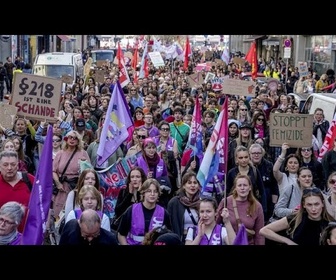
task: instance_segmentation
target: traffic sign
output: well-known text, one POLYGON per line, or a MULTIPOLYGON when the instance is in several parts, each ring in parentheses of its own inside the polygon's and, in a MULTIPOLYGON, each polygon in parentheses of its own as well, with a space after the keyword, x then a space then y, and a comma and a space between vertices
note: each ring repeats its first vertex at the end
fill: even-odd
POLYGON ((286 39, 284 42, 284 46, 287 47, 291 47, 291 40, 290 39, 286 39))
POLYGON ((291 48, 289 47, 285 47, 284 50, 284 58, 290 58, 291 56, 291 48))

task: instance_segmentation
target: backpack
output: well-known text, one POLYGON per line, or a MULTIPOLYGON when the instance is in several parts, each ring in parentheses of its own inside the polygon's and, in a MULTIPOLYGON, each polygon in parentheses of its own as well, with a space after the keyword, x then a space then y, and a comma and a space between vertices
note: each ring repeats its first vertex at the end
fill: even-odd
POLYGON ((25 183, 28 187, 31 192, 32 189, 32 184, 30 180, 29 181, 28 173, 26 172, 21 172, 22 174, 22 178, 25 183))

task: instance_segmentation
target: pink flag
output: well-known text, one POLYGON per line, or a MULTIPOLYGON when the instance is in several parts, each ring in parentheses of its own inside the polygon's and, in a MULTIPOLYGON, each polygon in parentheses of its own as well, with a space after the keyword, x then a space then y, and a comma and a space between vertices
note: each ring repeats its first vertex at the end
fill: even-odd
POLYGON ((321 148, 320 147, 320 152, 317 159, 320 163, 325 153, 333 148, 334 139, 336 138, 336 112, 330 125, 327 133, 325 137, 324 142, 321 148))
POLYGON ((199 100, 196 95, 196 101, 193 113, 190 132, 187 146, 191 147, 193 150, 193 155, 198 155, 203 153, 202 134, 202 127, 201 122, 202 124, 201 107, 199 101, 199 100))
POLYGON ((103 129, 101 133, 99 144, 97 152, 97 161, 98 165, 103 164, 117 149, 127 138, 129 136, 128 129, 131 126, 133 126, 133 120, 123 92, 119 80, 114 87, 107 111, 105 120, 103 125, 103 129))
POLYGON ((52 154, 53 146, 52 148, 53 129, 51 125, 49 125, 47 135, 43 147, 38 168, 36 174, 29 201, 27 218, 21 241, 21 245, 43 245, 44 237, 46 230, 46 223, 48 216, 48 210, 49 212, 52 196, 52 154))
POLYGON ((202 187, 202 192, 203 192, 208 182, 214 179, 214 176, 225 178, 227 171, 227 160, 228 138, 228 126, 227 115, 228 97, 226 96, 222 109, 216 122, 215 127, 212 134, 208 145, 206 150, 198 172, 197 177, 202 187))
POLYGON ((229 53, 228 48, 225 48, 223 51, 221 58, 226 64, 229 64, 230 60, 230 56, 229 53))

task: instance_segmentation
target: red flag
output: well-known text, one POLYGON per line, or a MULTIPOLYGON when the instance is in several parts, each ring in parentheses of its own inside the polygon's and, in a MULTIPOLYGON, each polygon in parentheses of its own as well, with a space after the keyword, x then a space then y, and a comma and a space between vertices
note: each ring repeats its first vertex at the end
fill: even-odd
POLYGON ((118 42, 117 57, 118 61, 118 65, 119 69, 122 68, 122 61, 124 61, 124 57, 120 46, 120 42, 118 42))
POLYGON ((187 37, 185 46, 184 61, 184 65, 183 69, 186 70, 188 69, 189 55, 190 57, 191 52, 189 40, 189 37, 187 37))
POLYGON ((245 60, 249 62, 251 64, 252 68, 251 75, 253 79, 256 79, 257 77, 257 69, 258 71, 257 62, 257 58, 256 45, 256 41, 252 42, 251 46, 248 52, 245 57, 245 60))
POLYGON ((336 137, 336 112, 330 125, 327 133, 325 137, 324 142, 321 148, 320 147, 320 152, 317 159, 321 162, 323 157, 327 151, 333 149, 333 144, 336 137))
POLYGON ((131 67, 135 70, 136 70, 136 68, 138 61, 137 62, 138 54, 138 47, 137 45, 134 49, 134 52, 131 63, 131 67))

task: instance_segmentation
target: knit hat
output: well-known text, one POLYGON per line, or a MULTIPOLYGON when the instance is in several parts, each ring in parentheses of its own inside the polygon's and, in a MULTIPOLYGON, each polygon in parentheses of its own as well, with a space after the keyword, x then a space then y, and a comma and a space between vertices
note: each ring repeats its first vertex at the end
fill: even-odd
POLYGON ((179 237, 176 233, 169 232, 161 235, 155 240, 154 245, 183 245, 183 244, 179 237))

